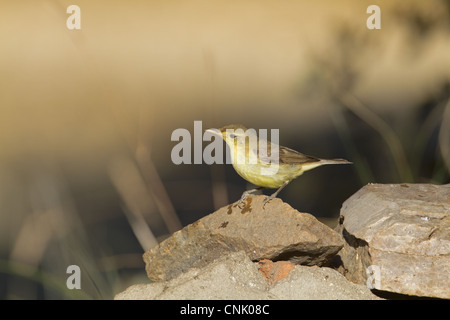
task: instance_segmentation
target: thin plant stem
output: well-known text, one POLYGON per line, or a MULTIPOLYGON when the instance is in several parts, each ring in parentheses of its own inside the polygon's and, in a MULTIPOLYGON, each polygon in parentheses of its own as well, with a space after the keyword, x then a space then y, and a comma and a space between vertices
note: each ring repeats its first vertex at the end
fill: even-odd
POLYGON ((388 146, 390 150, 395 163, 400 180, 404 182, 413 182, 413 175, 408 161, 400 141, 398 137, 389 125, 379 116, 368 108, 358 99, 352 94, 347 93, 337 96, 340 102, 351 111, 378 132, 388 146))

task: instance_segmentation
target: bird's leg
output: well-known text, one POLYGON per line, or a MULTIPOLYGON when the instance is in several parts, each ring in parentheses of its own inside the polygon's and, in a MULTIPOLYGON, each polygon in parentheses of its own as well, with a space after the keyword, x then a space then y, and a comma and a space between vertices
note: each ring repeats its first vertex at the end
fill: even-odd
POLYGON ((274 198, 277 197, 278 194, 290 181, 291 180, 284 182, 283 185, 282 185, 278 188, 276 192, 275 191, 272 195, 265 197, 265 198, 263 202, 263 208, 265 207, 266 203, 267 203, 274 198))
POLYGON ((243 209, 241 207, 241 206, 244 200, 251 194, 260 190, 264 189, 264 187, 259 187, 250 190, 244 191, 240 199, 237 204, 239 208, 243 209))

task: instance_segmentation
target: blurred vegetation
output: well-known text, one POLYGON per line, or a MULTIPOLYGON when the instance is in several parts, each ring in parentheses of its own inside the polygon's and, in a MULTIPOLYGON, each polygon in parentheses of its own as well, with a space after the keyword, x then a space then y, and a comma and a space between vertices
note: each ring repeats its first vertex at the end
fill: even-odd
POLYGON ((450 5, 446 0, 381 3, 383 29, 370 31, 365 26, 367 1, 352 0, 341 5, 331 1, 286 1, 282 5, 275 1, 209 2, 197 0, 171 4, 155 1, 137 1, 133 3, 78 1, 82 11, 82 31, 69 33, 64 29, 66 1, 35 2, 0 4, 0 19, 6 26, 0 33, 4 49, 0 53, 0 145, 0 299, 110 299, 131 284, 147 282, 141 254, 182 227, 237 199, 248 186, 229 165, 175 165, 170 161, 171 131, 181 127, 193 131, 193 120, 203 120, 204 129, 239 122, 253 128, 280 128, 280 144, 311 155, 325 158, 342 157, 354 162, 353 166, 325 167, 306 173, 278 195, 295 208, 332 221, 338 216, 342 202, 367 183, 423 183, 446 184, 450 182, 450 5), (73 263, 81 267, 81 290, 68 290, 66 268, 73 263))

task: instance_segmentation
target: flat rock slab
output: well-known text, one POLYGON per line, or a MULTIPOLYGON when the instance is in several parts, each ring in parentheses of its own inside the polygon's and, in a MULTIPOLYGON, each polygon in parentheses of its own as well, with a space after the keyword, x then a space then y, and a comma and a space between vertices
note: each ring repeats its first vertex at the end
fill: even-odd
POLYGON ((371 288, 408 295, 446 298, 450 298, 450 185, 412 184, 371 184, 364 187, 347 200, 343 205, 339 224, 336 229, 345 238, 345 247, 338 253, 342 260, 344 274, 348 279, 360 283, 365 283, 371 288))
POLYGON ((245 206, 241 209, 235 203, 222 208, 175 233, 169 238, 145 253, 143 257, 146 264, 146 271, 149 278, 154 281, 172 279, 192 268, 201 268, 229 252, 244 251, 250 260, 257 261, 264 259, 268 259, 273 261, 284 260, 297 264, 312 265, 324 265, 343 247, 343 240, 339 234, 320 222, 310 214, 299 212, 277 198, 269 201, 263 209, 264 196, 250 196, 246 200, 245 206))
POLYGON ((269 293, 281 299, 288 300, 379 300, 382 299, 373 294, 365 285, 352 283, 336 270, 325 267, 311 267, 296 265, 286 278, 284 278, 268 289, 269 293))
POLYGON ((328 268, 311 267, 295 265, 290 271, 287 276, 274 284, 266 279, 260 271, 260 264, 251 261, 245 252, 230 252, 201 269, 193 268, 173 279, 166 281, 160 281, 148 284, 133 285, 115 297, 116 300, 150 300, 158 299, 195 300, 199 299, 204 300, 208 299, 221 300, 239 300, 248 299, 252 300, 295 299, 379 299, 364 285, 355 284, 348 281, 345 277, 335 270, 328 268))
POLYGON ((173 279, 166 281, 159 281, 149 284, 140 284, 131 286, 126 290, 115 297, 116 300, 152 300, 156 299, 163 300, 212 300, 257 299, 257 300, 268 299, 273 299, 276 297, 266 292, 266 282, 259 272, 257 264, 251 262, 244 252, 227 254, 202 268, 193 268, 173 279))

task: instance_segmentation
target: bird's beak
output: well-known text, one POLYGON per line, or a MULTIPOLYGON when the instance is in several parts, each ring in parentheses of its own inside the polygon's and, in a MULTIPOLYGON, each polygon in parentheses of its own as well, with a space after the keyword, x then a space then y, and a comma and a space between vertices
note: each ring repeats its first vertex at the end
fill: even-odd
POLYGON ((207 132, 208 132, 212 134, 217 135, 221 137, 222 137, 222 134, 220 130, 213 128, 212 129, 208 129, 204 131, 207 132))

